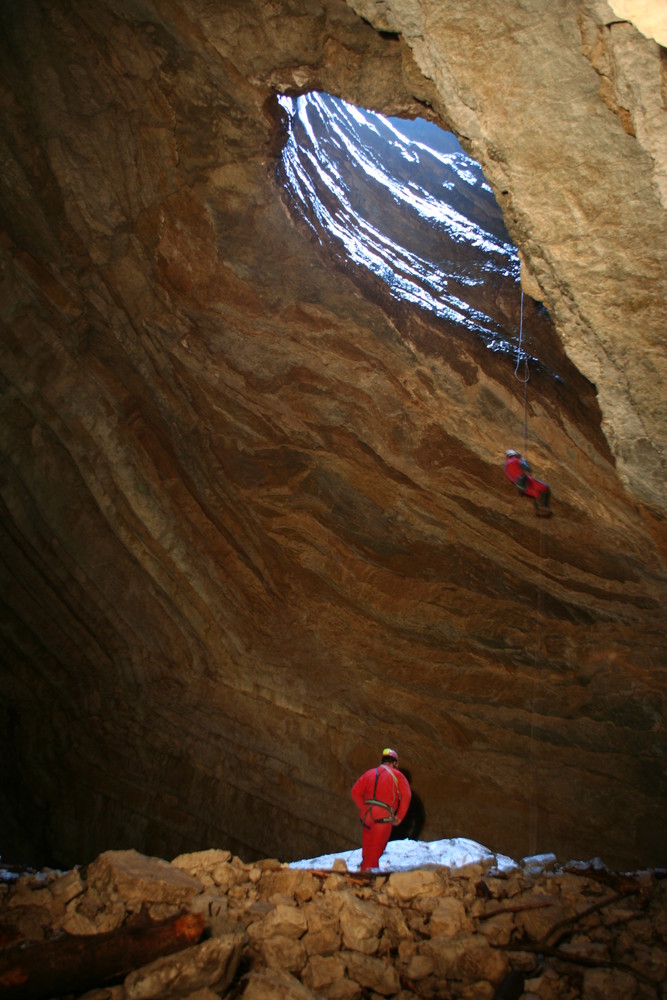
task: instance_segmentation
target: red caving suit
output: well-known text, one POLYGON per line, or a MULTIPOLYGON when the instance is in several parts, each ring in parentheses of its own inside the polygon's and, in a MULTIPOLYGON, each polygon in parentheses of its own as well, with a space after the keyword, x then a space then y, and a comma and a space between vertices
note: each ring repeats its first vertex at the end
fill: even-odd
POLYGON ((519 455, 507 457, 504 466, 504 472, 507 477, 523 494, 532 498, 542 507, 548 507, 550 490, 548 485, 536 479, 529 474, 530 468, 527 462, 519 455))
POLYGON ((396 768, 381 763, 378 767, 370 769, 360 776, 351 789, 351 796, 358 808, 363 827, 362 840, 362 870, 378 867, 380 858, 386 847, 393 826, 398 825, 403 819, 411 801, 411 790, 407 778, 396 768))

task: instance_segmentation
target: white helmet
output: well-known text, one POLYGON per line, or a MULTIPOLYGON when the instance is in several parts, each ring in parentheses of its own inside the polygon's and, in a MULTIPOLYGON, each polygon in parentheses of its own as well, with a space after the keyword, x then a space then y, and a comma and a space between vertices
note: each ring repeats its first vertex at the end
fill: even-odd
POLYGON ((511 449, 510 449, 506 451, 506 457, 508 457, 515 456, 520 457, 520 453, 515 450, 511 449))

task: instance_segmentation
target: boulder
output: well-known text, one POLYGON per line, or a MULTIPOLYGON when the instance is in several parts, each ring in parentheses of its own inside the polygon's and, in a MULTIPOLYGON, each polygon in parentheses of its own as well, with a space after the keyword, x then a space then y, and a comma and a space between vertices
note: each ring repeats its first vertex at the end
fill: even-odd
POLYGON ((148 904, 166 904, 171 907, 182 906, 203 890, 202 882, 160 858, 147 857, 134 850, 104 852, 88 867, 87 878, 89 889, 93 890, 106 899, 121 896, 128 910, 137 910, 148 904))
POLYGON ((203 988, 214 988, 219 997, 226 990, 234 977, 241 954, 243 938, 239 935, 213 939, 158 960, 126 976, 123 985, 126 1000, 180 1000, 203 988))

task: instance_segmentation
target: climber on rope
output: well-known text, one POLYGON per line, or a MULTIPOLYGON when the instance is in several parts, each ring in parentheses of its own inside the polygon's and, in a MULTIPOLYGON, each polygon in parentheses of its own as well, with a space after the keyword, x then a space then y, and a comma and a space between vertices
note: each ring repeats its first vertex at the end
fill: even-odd
POLYGON ((387 748, 382 751, 382 760, 378 767, 369 769, 358 778, 351 790, 351 796, 358 808, 362 825, 362 858, 361 871, 378 868, 380 858, 386 848, 393 826, 399 825, 407 812, 412 793, 408 780, 398 769, 398 755, 395 750, 387 748))
POLYGON ((527 496, 533 499, 537 516, 548 517, 553 513, 549 507, 550 499, 550 489, 548 485, 534 478, 530 473, 530 466, 518 451, 510 449, 506 453, 504 468, 505 475, 519 490, 523 496, 527 496))

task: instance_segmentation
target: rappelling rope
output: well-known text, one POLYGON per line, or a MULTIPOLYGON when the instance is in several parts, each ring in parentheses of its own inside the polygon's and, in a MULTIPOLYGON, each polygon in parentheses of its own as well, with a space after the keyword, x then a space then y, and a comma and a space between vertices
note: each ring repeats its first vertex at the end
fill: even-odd
POLYGON ((537 588, 533 674, 531 685, 530 708, 529 761, 529 782, 530 792, 528 825, 529 855, 534 856, 538 849, 538 804, 539 784, 537 770, 537 762, 534 749, 535 745, 535 696, 538 675, 541 665, 541 657, 540 638, 542 611, 542 582, 544 559, 544 535, 541 517, 538 529, 539 547, 539 559, 537 588))
MULTIPOLYGON (((528 839, 529 855, 535 855, 538 849, 539 799, 538 761, 535 750, 539 742, 535 739, 536 701, 537 681, 541 665, 542 584, 544 557, 544 537, 542 517, 538 529, 538 547, 539 555, 535 618, 535 635, 532 677, 530 684, 530 716, 528 762, 528 785, 529 789, 528 812, 528 839)), ((530 378, 528 355, 523 348, 524 293, 522 288, 521 293, 519 338, 516 363, 514 373, 515 379, 523 384, 524 390, 523 415, 523 454, 525 458, 527 437, 527 385, 530 378), (523 377, 518 373, 523 362, 523 377)))
POLYGON ((523 351, 522 345, 523 333, 523 315, 524 293, 522 288, 521 293, 520 317, 519 340, 517 356, 517 360, 514 372, 515 378, 524 385, 524 406, 523 429, 523 449, 524 455, 526 450, 527 428, 527 386, 530 376, 527 353, 523 351), (519 369, 522 359, 524 364, 524 377, 519 377, 519 369))

